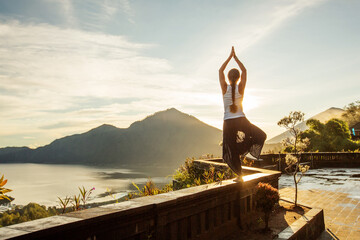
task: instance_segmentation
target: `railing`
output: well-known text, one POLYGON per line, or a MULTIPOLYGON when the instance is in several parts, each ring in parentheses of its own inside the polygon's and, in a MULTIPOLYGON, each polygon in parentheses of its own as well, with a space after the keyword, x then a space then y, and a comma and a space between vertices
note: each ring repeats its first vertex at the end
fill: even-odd
MULTIPOLYGON (((219 183, 213 183, 152 196, 133 199, 123 202, 65 214, 0 228, 0 239, 82 239, 86 240, 113 239, 162 239, 166 240, 201 239, 217 239, 225 237, 240 227, 248 225, 255 220, 251 217, 254 210, 254 199, 255 187, 258 182, 268 182, 277 188, 280 172, 254 168, 244 167, 244 172, 250 175, 243 176, 244 182, 235 182, 231 180, 226 180, 219 183)), ((213 164, 216 168, 228 167, 223 163, 204 160, 196 160, 197 167, 208 167, 213 164)))
MULTIPOLYGON (((356 152, 348 153, 350 152, 318 152, 316 153, 303 153, 296 155, 301 158, 301 162, 307 162, 312 169, 329 167, 330 168, 355 168, 353 167, 360 168, 360 153, 356 152)), ((259 156, 262 160, 259 167, 267 166, 272 165, 276 165, 275 169, 283 171, 286 166, 285 162, 285 158, 286 154, 266 154, 259 156)))

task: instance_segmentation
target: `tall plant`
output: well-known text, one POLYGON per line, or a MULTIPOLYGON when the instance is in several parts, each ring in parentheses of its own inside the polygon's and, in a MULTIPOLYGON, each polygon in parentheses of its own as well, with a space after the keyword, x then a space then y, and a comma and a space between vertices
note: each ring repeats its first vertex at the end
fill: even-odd
POLYGON ((301 159, 296 155, 308 146, 308 139, 301 139, 300 136, 302 132, 298 127, 296 127, 298 123, 304 121, 304 116, 305 114, 300 111, 296 111, 294 112, 290 112, 289 116, 282 118, 278 123, 279 126, 283 127, 289 131, 292 137, 293 138, 287 138, 283 143, 286 150, 291 152, 294 154, 287 154, 285 160, 286 166, 285 170, 288 174, 292 175, 295 187, 295 206, 297 206, 298 187, 298 183, 299 183, 302 177, 309 168, 309 166, 300 164, 301 159))
POLYGON ((78 187, 80 192, 81 198, 81 200, 83 204, 83 208, 85 209, 86 207, 86 203, 90 196, 93 190, 94 192, 95 188, 96 187, 91 188, 90 190, 86 190, 84 186, 81 187, 83 188, 78 187))
POLYGON ((59 204, 62 210, 62 213, 65 213, 67 207, 71 200, 71 198, 67 196, 63 199, 62 200, 59 196, 58 198, 59 200, 59 204))
POLYGON ((73 206, 74 211, 76 211, 80 210, 80 194, 78 195, 74 195, 72 200, 71 202, 73 206))
POLYGON ((293 179, 295 187, 295 206, 297 206, 298 186, 298 184, 303 176, 309 169, 309 165, 301 165, 300 163, 300 159, 297 157, 293 155, 289 154, 287 154, 285 158, 285 163, 286 161, 287 166, 285 169, 285 171, 289 174, 293 176, 293 179))
POLYGON ((3 186, 7 183, 7 179, 4 179, 4 175, 3 174, 0 180, 0 200, 5 199, 9 200, 7 201, 12 201, 9 197, 4 194, 13 190, 9 189, 8 189, 3 186))

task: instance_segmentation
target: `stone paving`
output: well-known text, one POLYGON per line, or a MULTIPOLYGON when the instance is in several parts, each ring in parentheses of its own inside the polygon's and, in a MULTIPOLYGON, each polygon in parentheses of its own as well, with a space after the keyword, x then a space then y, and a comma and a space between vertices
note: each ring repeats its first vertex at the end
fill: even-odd
MULTIPOLYGON (((313 189, 306 190, 298 190, 298 202, 307 206, 321 208, 324 210, 325 226, 330 229, 332 233, 334 233, 337 238, 343 240, 360 240, 360 199, 356 198, 352 198, 349 194, 339 191, 332 191, 313 189)), ((294 188, 287 187, 279 190, 281 198, 294 199, 294 188)))

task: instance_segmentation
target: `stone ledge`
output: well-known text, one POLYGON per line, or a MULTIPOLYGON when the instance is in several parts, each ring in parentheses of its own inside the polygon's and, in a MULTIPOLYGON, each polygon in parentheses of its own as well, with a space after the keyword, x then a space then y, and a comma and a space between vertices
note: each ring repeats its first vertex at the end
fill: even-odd
POLYGON ((2 227, 0 233, 0 239, 10 239, 18 237, 23 237, 38 232, 46 232, 50 231, 52 232, 56 232, 56 228, 66 229, 66 226, 70 226, 72 224, 81 220, 76 218, 70 217, 63 215, 58 215, 56 216, 48 217, 31 221, 21 223, 12 225, 6 227, 2 227))
MULTIPOLYGON (((300 218, 293 223, 277 235, 278 236, 277 240, 283 240, 287 239, 292 240, 313 239, 317 239, 322 233, 325 230, 324 215, 323 209, 317 208, 313 208, 300 203, 297 204, 303 206, 313 209, 310 210, 300 218)), ((290 201, 286 199, 285 201, 290 201)))
MULTIPOLYGON (((179 239, 179 235, 183 239, 210 239, 214 236, 220 237, 244 224, 241 220, 246 220, 245 216, 253 212, 253 198, 255 187, 258 182, 268 182, 276 185, 281 172, 252 168, 245 169, 253 174, 244 176, 244 182, 235 182, 231 180, 225 180, 220 183, 213 183, 147 197, 132 199, 128 201, 99 207, 36 220, 0 228, 0 239, 34 239, 38 240, 53 239, 135 239, 146 239, 153 234, 159 239, 179 239)), ((212 164, 212 162, 201 162, 205 164, 212 164)), ((226 164, 220 164, 222 168, 226 164)))

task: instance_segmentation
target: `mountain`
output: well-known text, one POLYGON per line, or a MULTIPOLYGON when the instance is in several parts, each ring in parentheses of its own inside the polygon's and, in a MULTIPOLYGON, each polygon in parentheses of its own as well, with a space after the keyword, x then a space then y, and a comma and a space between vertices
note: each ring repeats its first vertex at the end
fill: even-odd
MULTIPOLYGON (((308 119, 316 119, 323 123, 333 118, 341 118, 343 113, 345 112, 343 109, 339 108, 332 107, 308 119)), ((271 145, 275 146, 277 144, 282 142, 282 140, 292 136, 289 131, 286 131, 266 141, 266 145, 270 145, 263 148, 266 149, 271 145)), ((303 131, 307 129, 306 121, 304 121, 300 123, 295 127, 303 131)))
POLYGON ((197 157, 203 154, 210 153, 217 155, 221 155, 221 148, 218 144, 222 138, 222 131, 204 123, 192 116, 181 112, 174 108, 158 112, 140 121, 133 122, 128 128, 119 128, 105 124, 81 134, 77 134, 58 139, 47 145, 35 149, 23 148, 4 148, 0 149, 0 163, 45 163, 68 164, 76 164, 110 166, 133 165, 167 165, 172 168, 175 168, 182 164, 185 158, 194 156, 197 157))

